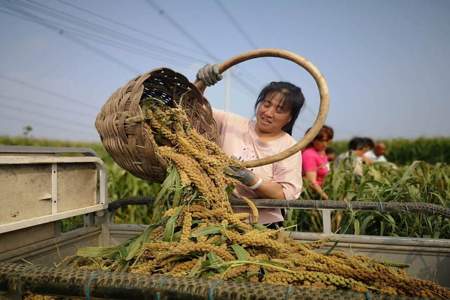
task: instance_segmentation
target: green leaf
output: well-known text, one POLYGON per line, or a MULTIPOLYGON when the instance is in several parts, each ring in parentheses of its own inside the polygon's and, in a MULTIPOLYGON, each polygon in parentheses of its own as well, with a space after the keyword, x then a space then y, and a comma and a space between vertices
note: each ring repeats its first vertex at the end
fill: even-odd
POLYGON ((138 252, 141 248, 142 246, 143 236, 142 234, 139 236, 130 243, 126 248, 127 252, 126 255, 125 260, 130 260, 137 255, 138 252))
POLYGON ((358 219, 355 219, 354 222, 354 234, 356 235, 360 235, 360 223, 358 219))
POLYGON ((121 245, 118 250, 119 258, 122 259, 126 259, 124 258, 128 256, 128 254, 126 246, 122 245, 121 245))
POLYGON ((220 233, 221 229, 221 227, 219 226, 209 226, 201 228, 194 230, 191 234, 191 236, 195 238, 206 235, 211 235, 220 233))
POLYGON ((115 247, 86 247, 82 248, 77 251, 76 255, 83 257, 90 257, 94 258, 99 257, 111 257, 118 252, 119 248, 117 246, 115 247))
POLYGON ((170 193, 170 189, 174 186, 174 183, 176 180, 177 175, 178 177, 178 173, 173 165, 170 165, 167 169, 167 175, 161 186, 161 188, 155 200, 155 204, 160 202, 160 201, 165 199, 170 193))
POLYGON ((174 231, 176 223, 176 221, 178 217, 182 207, 178 207, 176 210, 174 215, 170 217, 166 223, 163 238, 164 241, 171 242, 173 239, 174 231))
POLYGON ((373 220, 374 219, 374 215, 368 215, 367 217, 363 219, 360 230, 361 230, 361 234, 367 234, 367 228, 373 220))
POLYGON ((210 264, 210 266, 212 266, 223 263, 223 260, 218 256, 214 253, 213 252, 209 252, 207 255, 208 260, 210 264))
POLYGON ((138 255, 138 254, 142 248, 143 244, 144 243, 148 241, 148 237, 151 232, 156 226, 157 225, 149 225, 144 231, 143 233, 133 240, 130 243, 126 248, 127 248, 127 254, 125 258, 126 261, 130 260, 138 255))
POLYGON ((261 230, 266 230, 267 228, 265 225, 257 223, 256 223, 254 225, 253 223, 253 227, 256 229, 261 230))
POLYGON ((241 246, 237 244, 233 244, 231 247, 235 253, 238 260, 249 260, 250 256, 250 254, 241 246))

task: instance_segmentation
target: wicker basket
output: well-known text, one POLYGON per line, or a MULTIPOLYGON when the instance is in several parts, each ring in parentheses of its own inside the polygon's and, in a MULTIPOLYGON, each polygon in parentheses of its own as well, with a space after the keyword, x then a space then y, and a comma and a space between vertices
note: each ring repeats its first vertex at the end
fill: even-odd
MULTIPOLYGON (((124 86, 116 91, 107 101, 98 115, 95 124, 104 146, 116 163, 136 176, 151 181, 160 181, 164 179, 167 162, 158 153, 151 142, 149 135, 150 128, 146 123, 141 107, 146 99, 150 96, 163 101, 168 105, 173 105, 180 102, 189 117, 192 126, 209 139, 213 141, 217 141, 217 131, 211 108, 208 102, 202 95, 205 88, 203 82, 198 81, 193 84, 188 81, 186 77, 167 68, 160 68, 144 74, 130 81, 124 86)), ((319 90, 320 98, 320 103, 318 115, 311 129, 298 143, 276 155, 242 163, 247 167, 254 167, 269 164, 283 159, 296 153, 307 145, 317 134, 325 122, 329 104, 328 88, 325 80, 316 67, 302 57, 289 51, 280 49, 257 49, 234 57, 219 65, 219 71, 222 73, 234 65, 254 58, 265 57, 278 57, 292 61, 309 72, 316 82, 319 90)))
POLYGON ((150 129, 149 125, 145 122, 144 115, 141 107, 150 96, 164 101, 166 105, 174 106, 174 102, 179 103, 180 98, 184 98, 181 103, 189 118, 193 127, 210 140, 217 141, 217 131, 211 108, 208 102, 194 84, 190 83, 186 77, 167 68, 160 68, 139 76, 129 82, 115 92, 104 105, 97 117, 95 124, 104 146, 116 163, 136 176, 151 181, 161 181, 165 175, 166 162, 155 151, 148 133, 150 129))

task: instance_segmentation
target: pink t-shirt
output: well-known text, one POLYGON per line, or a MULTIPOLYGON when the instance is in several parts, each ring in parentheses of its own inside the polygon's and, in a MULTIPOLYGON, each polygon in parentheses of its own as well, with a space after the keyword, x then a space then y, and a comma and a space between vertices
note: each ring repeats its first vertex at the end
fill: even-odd
MULTIPOLYGON (((219 135, 219 144, 226 154, 234 156, 244 161, 258 159, 277 154, 296 143, 296 141, 287 133, 275 140, 268 142, 264 142, 260 140, 255 131, 255 121, 247 119, 237 115, 217 110, 213 110, 213 115, 218 127, 219 135)), ((290 200, 299 198, 302 186, 302 178, 299 166, 301 166, 301 155, 298 153, 286 159, 272 164, 249 169, 264 181, 273 181, 279 183, 282 187, 286 199, 290 200)), ((259 222, 263 224, 278 222, 284 220, 280 209, 266 209, 259 209, 259 222)), ((249 198, 257 198, 256 192, 241 184, 237 189, 240 194, 249 198)), ((236 212, 249 211, 246 209, 240 209, 235 208, 236 212)))
POLYGON ((302 166, 303 176, 307 172, 311 172, 316 171, 316 180, 319 185, 322 186, 325 178, 329 171, 329 166, 327 157, 325 153, 320 153, 316 151, 313 147, 309 147, 303 151, 302 156, 302 162, 303 162, 302 166))

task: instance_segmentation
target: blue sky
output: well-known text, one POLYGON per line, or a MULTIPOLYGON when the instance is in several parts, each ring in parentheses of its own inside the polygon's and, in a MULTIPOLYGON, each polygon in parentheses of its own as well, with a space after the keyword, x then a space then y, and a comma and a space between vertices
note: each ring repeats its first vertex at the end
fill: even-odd
MULTIPOLYGON (((335 129, 337 139, 346 139, 358 135, 380 138, 434 136, 450 136, 450 97, 447 89, 450 83, 450 0, 420 1, 416 0, 294 1, 219 0, 183 1, 141 0, 119 1, 98 0, 84 1, 55 0, 41 1, 1 0, 0 5, 0 135, 21 135, 25 124, 33 127, 32 136, 59 139, 95 141, 99 139, 94 127, 95 117, 104 103, 114 91, 138 74, 160 67, 169 67, 193 80, 199 67, 208 62, 218 62, 255 48, 280 48, 292 51, 306 58, 319 68, 328 81, 331 104, 327 123, 335 129)), ((300 138, 312 123, 318 108, 318 93, 313 79, 303 70, 289 61, 278 59, 256 59, 234 67, 231 72, 229 110, 247 117, 253 116, 252 108, 258 92, 266 83, 276 80, 290 81, 302 87, 308 103, 296 124, 293 137, 300 138)), ((225 83, 207 89, 206 96, 214 107, 225 109, 225 83)))

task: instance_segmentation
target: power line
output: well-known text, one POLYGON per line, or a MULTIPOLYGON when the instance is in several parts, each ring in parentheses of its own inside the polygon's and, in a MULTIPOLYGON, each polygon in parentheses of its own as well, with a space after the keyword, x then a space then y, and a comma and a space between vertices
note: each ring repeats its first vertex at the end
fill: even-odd
POLYGON ((187 37, 200 49, 204 52, 207 56, 216 61, 219 61, 219 58, 218 58, 214 55, 205 47, 192 35, 179 24, 168 14, 160 7, 157 5, 151 0, 147 0, 146 2, 155 10, 162 16, 166 18, 170 23, 180 31, 187 37))
MULTIPOLYGON (((234 26, 241 34, 248 43, 255 49, 259 48, 249 35, 248 35, 242 27, 229 11, 226 8, 219 0, 215 0, 216 3, 222 11, 228 18, 230 21, 234 26)), ((279 79, 283 79, 283 77, 281 74, 273 65, 268 59, 264 59, 264 61, 268 66, 275 74, 279 79)))
POLYGON ((15 83, 29 88, 34 89, 52 96, 68 100, 72 103, 77 103, 83 105, 84 107, 93 108, 97 111, 98 109, 99 108, 88 103, 86 103, 80 100, 61 94, 57 92, 46 89, 43 88, 29 83, 22 80, 16 78, 10 77, 0 74, 0 79, 1 79, 15 83))
MULTIPOLYGON (((118 41, 93 33, 79 30, 73 27, 61 24, 51 21, 45 20, 46 24, 52 25, 58 28, 58 34, 62 35, 66 34, 70 32, 70 35, 79 37, 109 46, 137 55, 139 55, 147 58, 150 57, 157 59, 161 59, 161 57, 154 57, 155 53, 148 50, 144 48, 139 48, 133 47, 118 41)), ((14 12, 6 11, 0 9, 0 12, 32 22, 36 22, 37 21, 30 18, 14 12)), ((163 60, 168 60, 168 58, 164 57, 163 60)), ((37 23, 43 25, 40 21, 37 23)), ((179 64, 179 61, 175 62, 179 64)), ((53 30, 56 28, 52 28, 53 30)))
POLYGON ((38 112, 34 110, 28 110, 22 106, 23 107, 15 107, 8 104, 2 103, 0 106, 3 110, 3 108, 10 110, 15 111, 22 113, 26 112, 27 113, 31 116, 35 117, 36 116, 44 118, 48 120, 49 119, 63 122, 63 126, 65 126, 68 124, 83 128, 90 128, 84 123, 80 123, 76 121, 71 121, 64 118, 61 118, 57 116, 40 112, 38 112))
MULTIPOLYGON (((260 48, 246 32, 236 19, 234 17, 230 11, 219 1, 221 0, 215 0, 215 1, 218 6, 227 17, 234 26, 241 34, 244 38, 250 45, 251 47, 256 48, 254 49, 260 48)), ((279 79, 283 79, 282 75, 274 66, 268 59, 263 59, 266 64, 279 79)), ((314 116, 315 115, 311 109, 310 107, 305 104, 305 108, 307 112, 314 116)))
MULTIPOLYGON (((23 18, 28 21, 34 22, 56 31, 60 34, 94 52, 106 59, 120 65, 131 72, 138 73, 136 69, 126 64, 105 52, 79 39, 72 33, 66 32, 61 28, 38 16, 18 8, 8 8, 19 14, 14 16, 23 18)), ((121 44, 117 44, 114 40, 106 39, 100 36, 89 33, 77 31, 75 28, 68 28, 80 36, 99 42, 108 43, 117 48, 123 48, 128 46, 121 44)), ((80 20, 85 23, 85 20, 73 16, 56 10, 56 17, 62 18, 59 14, 75 18, 75 22, 79 24, 80 20)), ((255 88, 251 87, 245 82, 238 78, 239 82, 244 85, 247 89, 256 94, 255 88)), ((194 38, 198 45, 210 56, 215 57, 215 56, 208 52, 206 48, 204 47, 194 38)), ((166 14, 169 18, 182 32, 187 33, 171 18, 166 14)), ((124 48, 129 51, 140 51, 137 49, 124 48)), ((89 22, 88 25, 96 27, 96 23, 89 22)), ((55 16, 55 12, 51 12, 51 16, 55 16)), ((45 6, 47 10, 51 10, 51 8, 45 6)), ((48 11, 44 11, 45 14, 48 14, 48 11)), ((31 6, 31 8, 36 8, 35 6, 31 6)), ((110 32, 108 28, 105 29, 110 32)), ((114 30, 113 33, 117 33, 114 30)), ((139 53, 141 55, 145 54, 139 53)))
MULTIPOLYGON (((162 16, 164 17, 175 27, 196 45, 200 49, 209 57, 215 61, 220 61, 220 59, 210 52, 207 48, 203 46, 201 42, 198 40, 186 30, 165 11, 151 0, 146 0, 147 3, 162 16)), ((246 88, 249 93, 253 96, 258 94, 256 89, 239 77, 235 77, 242 86, 246 88)))
MULTIPOLYGON (((103 16, 85 8, 80 7, 62 0, 56 0, 63 4, 84 12, 106 21, 123 27, 134 32, 147 36, 148 36, 178 48, 181 47, 186 49, 190 51, 194 51, 194 49, 189 48, 181 44, 175 43, 169 40, 164 39, 153 34, 149 32, 141 30, 123 23, 119 22, 116 20, 103 16)), ((163 47, 158 47, 165 51, 170 51, 176 54, 182 55, 195 60, 200 60, 188 55, 183 54, 163 47)))
MULTIPOLYGON (((10 9, 20 14, 20 17, 24 18, 28 21, 34 22, 44 26, 53 30, 64 36, 69 39, 96 53, 104 58, 109 60, 113 62, 134 73, 138 73, 138 71, 132 67, 116 59, 107 53, 81 40, 72 34, 64 32, 61 28, 52 24, 47 20, 43 19, 35 14, 25 11, 23 9, 11 7, 7 7, 10 9)), ((255 89, 246 82, 239 78, 237 78, 240 84, 250 91, 252 95, 256 94, 255 89)), ((31 6, 33 8, 39 10, 39 7, 31 6)), ((179 29, 182 27, 177 24, 179 29)), ((28 5, 26 4, 20 3, 23 5, 28 5)), ((54 16, 54 12, 51 14, 54 16)), ((203 47, 202 49, 207 50, 203 47)), ((208 52, 209 56, 211 54, 208 52)), ((30 8, 30 5, 27 6, 30 8)))
MULTIPOLYGON (((86 106, 95 107, 90 105, 73 98, 51 91, 38 87, 15 78, 10 78, 0 74, 0 78, 26 86, 57 97, 65 98, 73 102, 77 102, 82 104, 86 106)), ((50 24, 43 19, 35 15, 29 13, 20 9, 15 9, 14 12, 21 14, 20 17, 24 18, 28 21, 34 22, 56 31, 61 34, 62 33, 59 28, 50 24)), ((106 53, 95 48, 90 45, 85 43, 77 38, 70 36, 68 38, 72 39, 86 47, 92 51, 99 53, 99 50, 101 56, 114 60, 116 63, 120 63, 106 53)), ((15 107, 7 105, 3 105, 4 108, 20 112, 24 109, 15 107)), ((58 119, 62 121, 67 121, 58 118, 52 115, 44 114, 39 114, 44 117, 49 118, 58 119)), ((77 122, 71 122, 80 125, 84 127, 86 124, 81 124, 77 122)), ((132 69, 130 70, 137 73, 137 70, 132 69)), ((13 14, 13 16, 18 17, 18 15, 13 14)), ((129 67, 122 64, 120 64, 125 67, 129 67)))
MULTIPOLYGON (((150 57, 156 60, 163 60, 167 62, 171 62, 173 63, 180 64, 181 61, 161 56, 155 56, 155 53, 151 52, 146 49, 142 49, 127 45, 121 42, 116 41, 93 34, 74 30, 72 30, 71 34, 89 40, 93 41, 97 43, 101 43, 108 46, 137 55, 144 57, 148 59, 150 57)), ((62 31, 61 34, 65 34, 62 31)))
MULTIPOLYGON (((34 120, 30 120, 23 117, 12 117, 11 115, 7 114, 3 114, 1 119, 8 119, 13 121, 17 121, 24 122, 24 124, 29 125, 37 124, 38 125, 46 128, 53 129, 61 130, 61 128, 54 125, 50 123, 34 120)), ((63 130, 74 132, 85 135, 87 132, 77 130, 70 128, 66 128, 63 130)), ((0 111, 0 115, 4 112, 0 111)))
MULTIPOLYGON (((101 33, 113 39, 128 42, 134 45, 141 45, 147 52, 159 55, 165 59, 169 58, 173 59, 175 53, 176 58, 183 57, 198 60, 189 55, 149 43, 148 42, 134 37, 125 33, 115 30, 110 27, 88 20, 79 17, 59 10, 31 0, 29 0, 30 3, 17 2, 16 5, 30 9, 34 14, 37 11, 46 16, 67 23, 89 30, 94 31, 94 34, 101 33), (150 50, 150 48, 156 48, 159 52, 150 50)), ((56 26, 67 26, 60 23, 56 26)), ((72 27, 71 30, 75 30, 72 27)))
POLYGON ((30 99, 23 98, 11 96, 0 94, 0 99, 16 101, 22 102, 26 102, 27 104, 31 104, 37 106, 37 107, 46 108, 72 114, 76 114, 78 116, 82 115, 83 116, 88 117, 91 119, 95 118, 95 113, 94 115, 83 112, 71 110, 59 107, 53 107, 41 102, 30 99))
MULTIPOLYGON (((204 61, 203 59, 199 59, 189 55, 152 44, 124 33, 117 31, 105 26, 41 4, 35 2, 31 3, 16 2, 15 7, 7 6, 7 8, 16 12, 16 17, 24 18, 24 12, 28 13, 25 19, 33 21, 45 26, 52 26, 52 30, 57 30, 60 35, 64 35, 70 39, 97 53, 101 50, 83 42, 75 37, 78 37, 100 43, 138 55, 148 58, 151 57, 159 61, 162 60, 186 64, 186 59, 181 59, 183 57, 200 61, 204 61), (39 17, 36 12, 46 16, 46 20, 39 17), (150 50, 150 48, 157 48, 159 51, 150 50), (64 23, 68 23, 74 26, 69 26, 64 23), (21 14, 17 15, 18 10, 21 14), (134 46, 128 46, 128 43, 134 46), (22 10, 17 7, 22 7, 22 10)), ((105 52, 101 52, 100 54, 111 61, 120 64, 127 69, 136 73, 136 70, 128 65, 121 63, 116 59, 105 52)))
POLYGON ((30 125, 37 124, 50 129, 55 129, 61 131, 66 131, 75 132, 79 134, 86 135, 90 135, 93 133, 88 131, 77 129, 63 125, 59 124, 57 125, 52 123, 46 122, 48 121, 47 119, 41 120, 34 119, 32 120, 25 118, 27 117, 21 116, 11 116, 10 112, 6 115, 4 111, 0 111, 0 114, 3 114, 2 119, 9 119, 14 121, 18 121, 22 122, 26 125, 30 125))
POLYGON ((119 60, 105 52, 83 41, 76 37, 69 34, 64 34, 64 32, 61 32, 61 28, 50 24, 40 17, 22 10, 17 8, 11 10, 15 10, 23 15, 28 18, 27 20, 41 25, 55 31, 60 34, 76 43, 93 52, 101 56, 105 59, 117 64, 134 74, 139 73, 139 71, 133 67, 119 60))
POLYGON ((77 43, 87 49, 101 56, 105 59, 117 64, 118 65, 127 70, 131 73, 136 74, 140 73, 139 70, 115 58, 115 57, 100 49, 91 45, 76 37, 65 34, 66 37, 71 40, 77 43))

